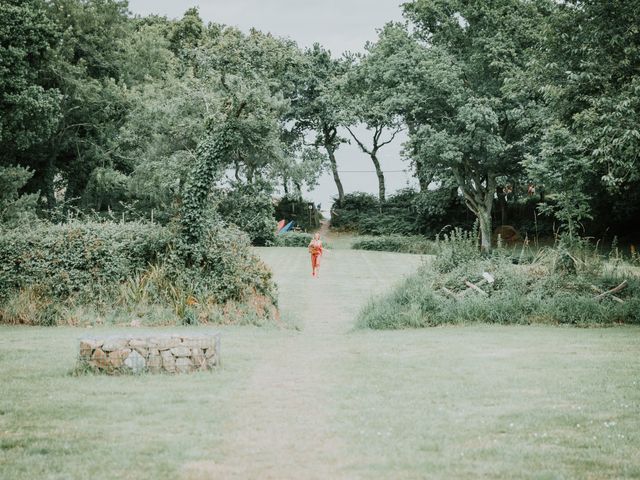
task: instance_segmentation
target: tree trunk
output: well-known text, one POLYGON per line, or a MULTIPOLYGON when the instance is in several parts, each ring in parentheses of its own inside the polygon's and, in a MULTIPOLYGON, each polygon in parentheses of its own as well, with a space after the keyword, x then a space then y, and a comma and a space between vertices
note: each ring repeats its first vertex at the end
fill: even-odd
POLYGON ((492 230, 491 213, 491 209, 485 209, 481 208, 476 214, 479 221, 480 232, 481 242, 481 250, 485 253, 490 253, 492 249, 492 230))
POLYGON ((46 198, 46 208, 49 210, 53 210, 56 204, 54 183, 55 177, 55 169, 54 156, 50 155, 47 161, 45 171, 42 177, 42 189, 40 195, 46 198))
POLYGON ((490 253, 492 249, 492 211, 494 198, 496 190, 496 179, 494 174, 490 172, 485 174, 484 178, 480 175, 472 175, 472 171, 453 167, 452 171, 463 194, 466 205, 476 216, 479 223, 481 239, 481 248, 484 253, 490 253))
POLYGON ((337 168, 337 162, 335 156, 335 149, 329 145, 325 145, 325 148, 329 157, 331 168, 338 192, 338 204, 342 206, 344 199, 344 190, 337 168))
POLYGON ((506 197, 505 188, 499 185, 496 190, 497 200, 498 198, 498 203, 500 207, 500 212, 501 216, 500 220, 502 225, 506 225, 507 221, 506 201, 506 197))
POLYGON ((384 202, 386 197, 385 180, 383 172, 378 158, 377 153, 381 147, 392 142, 396 135, 400 130, 399 128, 394 132, 389 140, 380 142, 381 136, 383 134, 384 128, 382 125, 378 125, 375 129, 373 137, 373 147, 370 149, 361 141, 358 138, 353 132, 350 127, 346 127, 352 137, 356 142, 364 153, 368 154, 370 157, 374 166, 378 180, 379 192, 379 199, 381 205, 384 202))
POLYGON ((240 174, 240 164, 237 158, 234 161, 235 165, 235 169, 234 173, 236 181, 239 182, 241 181, 240 174))
POLYGON ((384 174, 381 168, 380 163, 375 152, 371 152, 370 156, 375 168, 378 180, 379 192, 379 200, 381 204, 385 201, 386 192, 385 189, 385 181, 384 174))

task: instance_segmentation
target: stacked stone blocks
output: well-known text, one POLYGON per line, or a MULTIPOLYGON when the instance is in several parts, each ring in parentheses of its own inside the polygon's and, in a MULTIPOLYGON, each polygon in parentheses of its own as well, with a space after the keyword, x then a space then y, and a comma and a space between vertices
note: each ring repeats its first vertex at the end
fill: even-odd
POLYGON ((220 364, 220 335, 216 334, 194 334, 190 335, 174 334, 139 336, 114 336, 101 338, 89 337, 80 339, 79 350, 79 365, 81 369, 87 369, 112 374, 149 372, 154 373, 186 373, 210 370, 220 364))

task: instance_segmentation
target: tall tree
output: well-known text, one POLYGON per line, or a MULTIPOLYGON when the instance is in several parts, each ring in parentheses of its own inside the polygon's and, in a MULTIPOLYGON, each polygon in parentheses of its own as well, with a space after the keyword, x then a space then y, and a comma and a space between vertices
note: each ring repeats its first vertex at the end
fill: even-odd
POLYGON ((60 121, 62 96, 60 90, 49 80, 56 63, 55 53, 60 34, 54 21, 49 17, 46 3, 41 0, 2 0, 0 7, 0 88, 0 166, 20 165, 32 169, 32 175, 27 176, 25 182, 36 173, 39 178, 35 181, 31 180, 31 192, 41 190, 43 195, 52 196, 53 192, 44 187, 40 173, 48 169, 46 149, 60 121))
POLYGON ((331 57, 330 52, 322 48, 318 43, 305 51, 305 68, 297 80, 297 92, 292 98, 292 116, 300 133, 311 132, 315 135, 314 145, 326 151, 338 194, 338 202, 342 203, 344 199, 344 188, 339 175, 336 156, 336 151, 345 140, 339 134, 338 129, 340 125, 340 107, 334 100, 334 96, 331 89, 339 77, 344 74, 345 68, 344 62, 331 57))
POLYGON ((385 81, 385 76, 388 71, 384 55, 378 54, 375 44, 367 44, 367 56, 359 55, 354 58, 355 62, 339 80, 336 90, 336 101, 342 106, 342 117, 345 127, 362 152, 369 156, 374 166, 378 181, 378 196, 380 202, 384 202, 386 196, 385 179, 378 154, 381 148, 391 143, 402 129, 400 116, 398 115, 396 102, 385 81), (362 135, 356 133, 356 125, 364 125, 370 134, 370 141, 367 145, 362 135))
POLYGON ((445 95, 440 100, 444 109, 434 112, 429 104, 421 103, 421 107, 427 110, 419 127, 412 137, 412 143, 424 164, 450 171, 456 180, 468 207, 477 217, 480 228, 482 250, 489 251, 492 247, 492 207, 497 185, 500 177, 516 175, 520 170, 523 157, 521 118, 528 114, 522 105, 514 101, 505 87, 517 72, 526 67, 531 49, 540 41, 544 14, 537 3, 520 0, 498 0, 493 2, 450 0, 416 0, 404 5, 406 15, 413 22, 418 37, 430 54, 438 56, 440 61, 434 62, 437 68, 428 75, 436 85, 446 79, 445 95))
POLYGON ((527 164, 529 173, 538 181, 545 184, 555 201, 554 212, 570 232, 574 232, 579 224, 595 213, 597 198, 608 197, 607 221, 618 206, 626 205, 627 215, 637 210, 635 193, 640 182, 640 161, 638 157, 640 145, 640 6, 637 2, 580 0, 553 3, 553 12, 546 23, 546 39, 527 76, 519 79, 518 88, 536 91, 541 98, 538 120, 532 127, 529 144, 531 148, 527 164))

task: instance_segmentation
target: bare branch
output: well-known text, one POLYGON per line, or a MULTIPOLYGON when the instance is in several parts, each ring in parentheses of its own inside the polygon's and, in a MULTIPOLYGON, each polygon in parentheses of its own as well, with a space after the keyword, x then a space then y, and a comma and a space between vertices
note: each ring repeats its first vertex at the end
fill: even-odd
POLYGON ((360 147, 364 153, 371 155, 371 153, 367 148, 355 135, 349 126, 345 127, 356 142, 360 147))
POLYGON ((378 147, 379 148, 380 148, 392 142, 395 138, 398 133, 404 129, 402 127, 398 127, 392 134, 390 139, 379 144, 378 147))

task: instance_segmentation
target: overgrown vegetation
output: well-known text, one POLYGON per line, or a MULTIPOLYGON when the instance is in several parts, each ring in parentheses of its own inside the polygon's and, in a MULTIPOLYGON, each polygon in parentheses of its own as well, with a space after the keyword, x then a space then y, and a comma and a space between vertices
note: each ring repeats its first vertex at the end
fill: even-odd
POLYGON ((237 185, 235 188, 219 193, 217 210, 225 221, 236 226, 248 234, 252 244, 262 246, 273 243, 276 232, 275 210, 271 197, 266 189, 251 185, 237 185))
POLYGON ((179 241, 169 228, 148 223, 132 222, 123 223, 75 221, 61 225, 38 223, 27 229, 13 229, 0 232, 0 322, 25 324, 52 325, 63 323, 81 324, 89 319, 116 317, 161 324, 244 321, 237 312, 242 311, 257 322, 274 317, 276 294, 270 271, 251 251, 248 238, 236 229, 225 225, 214 225, 208 228, 199 249, 200 255, 196 264, 185 265, 179 241))
POLYGON ((413 328, 449 324, 469 323, 528 324, 537 323, 588 326, 640 323, 640 273, 637 269, 625 267, 623 259, 604 257, 588 242, 563 239, 553 247, 544 248, 534 253, 525 246, 515 258, 509 250, 497 249, 492 256, 482 255, 478 249, 478 235, 457 230, 438 242, 438 255, 434 261, 426 264, 415 274, 396 286, 392 292, 381 299, 372 300, 360 313, 358 324, 362 327, 378 329, 413 328), (621 289, 611 294, 604 293, 617 287, 621 289))
POLYGON ((371 194, 360 192, 346 194, 341 204, 336 201, 333 205, 331 224, 333 229, 348 231, 363 235, 422 235, 433 236, 446 225, 463 226, 470 226, 473 222, 473 218, 466 211, 454 191, 439 190, 422 192, 407 189, 395 193, 382 202, 371 194))

